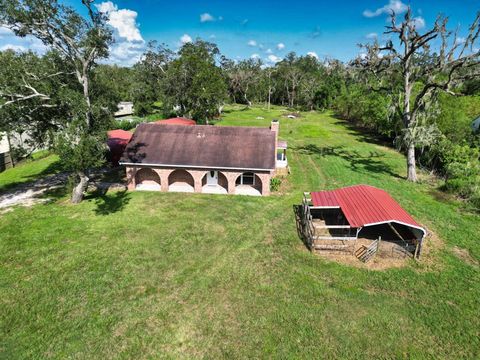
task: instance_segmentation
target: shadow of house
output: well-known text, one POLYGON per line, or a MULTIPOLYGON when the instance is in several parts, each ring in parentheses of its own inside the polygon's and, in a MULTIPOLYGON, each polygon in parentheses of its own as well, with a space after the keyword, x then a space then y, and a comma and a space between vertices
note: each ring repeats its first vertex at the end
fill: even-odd
POLYGON ((382 173, 400 179, 405 179, 401 176, 396 172, 395 172, 391 165, 384 160, 385 155, 377 151, 370 151, 368 155, 364 155, 356 150, 347 150, 342 146, 319 147, 313 143, 295 148, 294 150, 306 155, 318 155, 324 157, 329 156, 333 156, 341 158, 348 162, 353 172, 362 172, 362 170, 371 173, 382 173))

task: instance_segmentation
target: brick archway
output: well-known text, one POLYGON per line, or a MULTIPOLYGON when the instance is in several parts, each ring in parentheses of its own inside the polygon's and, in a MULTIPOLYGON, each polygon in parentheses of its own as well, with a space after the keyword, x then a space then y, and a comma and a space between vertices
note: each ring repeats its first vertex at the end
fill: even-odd
POLYGON ((262 195, 262 179, 256 174, 252 172, 244 172, 237 176, 235 183, 235 194, 259 196, 262 195))
POLYGON ((182 169, 178 169, 171 172, 168 177, 168 191, 173 192, 194 192, 195 187, 195 183, 194 178, 191 173, 186 170, 182 169))
POLYGON ((136 189, 141 190, 161 190, 161 181, 159 176, 153 169, 149 168, 140 168, 135 174, 135 181, 136 189))
POLYGON ((202 179, 202 193, 223 194, 228 194, 228 180, 224 173, 216 170, 206 171, 202 179), (216 182, 211 180, 216 177, 216 182))

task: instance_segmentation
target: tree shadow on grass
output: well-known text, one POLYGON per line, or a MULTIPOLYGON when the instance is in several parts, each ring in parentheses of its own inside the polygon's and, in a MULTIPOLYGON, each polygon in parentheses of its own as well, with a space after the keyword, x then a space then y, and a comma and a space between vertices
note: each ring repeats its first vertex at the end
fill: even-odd
POLYGON ((350 135, 355 135, 356 139, 362 142, 372 143, 378 145, 385 146, 390 148, 394 148, 393 144, 392 139, 385 136, 380 135, 371 130, 366 129, 366 128, 345 119, 335 114, 334 118, 338 120, 334 124, 342 126, 348 129, 350 135))
POLYGON ((115 213, 124 209, 131 199, 130 194, 126 191, 117 191, 108 193, 104 190, 100 191, 97 191, 88 197, 95 199, 96 208, 94 210, 96 215, 109 215, 115 213))
POLYGON ((323 157, 329 156, 333 156, 341 158, 349 162, 351 170, 358 173, 365 172, 381 174, 384 174, 401 179, 405 178, 396 173, 390 164, 383 160, 385 155, 376 151, 370 151, 368 155, 364 155, 355 150, 347 150, 342 146, 336 146, 319 147, 314 144, 309 144, 295 148, 295 150, 302 154, 313 155, 319 155, 323 157))
POLYGON ((222 110, 222 114, 229 114, 234 112, 243 111, 241 112, 246 111, 252 109, 252 108, 245 104, 237 104, 238 107, 242 106, 241 108, 237 108, 225 109, 222 110))
POLYGON ((23 176, 21 181, 12 182, 6 185, 0 186, 0 194, 7 192, 18 187, 25 186, 38 180, 46 177, 52 175, 59 173, 64 170, 59 160, 57 160, 48 165, 45 169, 38 173, 29 175, 27 176, 23 176))

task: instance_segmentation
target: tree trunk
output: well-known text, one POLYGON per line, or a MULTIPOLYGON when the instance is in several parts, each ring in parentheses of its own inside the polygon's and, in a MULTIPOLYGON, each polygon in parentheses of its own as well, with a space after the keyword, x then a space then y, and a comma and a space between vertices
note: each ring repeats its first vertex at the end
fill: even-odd
POLYGON ((92 118, 91 109, 91 103, 89 93, 89 83, 88 76, 84 74, 83 79, 83 88, 84 98, 86 102, 87 106, 86 119, 86 123, 89 131, 92 124, 91 123, 91 116, 92 118))
POLYGON ((244 99, 246 102, 247 103, 247 107, 251 107, 252 103, 251 102, 247 97, 247 93, 245 91, 244 95, 244 99))
POLYGON ((418 181, 417 180, 416 168, 415 153, 415 148, 414 144, 410 144, 408 148, 407 157, 407 180, 414 182, 418 181))
POLYGON ((87 175, 82 171, 78 171, 77 174, 80 180, 79 182, 74 188, 72 192, 71 201, 72 203, 77 204, 81 202, 83 198, 83 195, 87 187, 89 179, 87 175))
MULTIPOLYGON (((404 115, 403 117, 404 127, 407 131, 413 125, 414 127, 414 120, 412 116, 410 105, 410 101, 412 89, 412 85, 410 82, 410 58, 406 58, 404 65, 404 115)), ((409 139, 410 143, 408 144, 407 159, 407 181, 417 182, 415 155, 415 139, 409 139)), ((408 45, 406 44, 405 48, 406 54, 409 50, 408 45)))

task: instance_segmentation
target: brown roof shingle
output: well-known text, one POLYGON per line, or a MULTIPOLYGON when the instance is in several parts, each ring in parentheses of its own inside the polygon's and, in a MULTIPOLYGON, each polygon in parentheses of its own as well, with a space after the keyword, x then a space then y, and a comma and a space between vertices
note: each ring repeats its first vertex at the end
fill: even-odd
POLYGON ((261 169, 270 170, 275 168, 275 133, 268 128, 213 126, 196 125, 192 126, 151 124, 144 123, 138 126, 119 163, 135 163, 152 165, 198 167, 249 169, 261 169))

